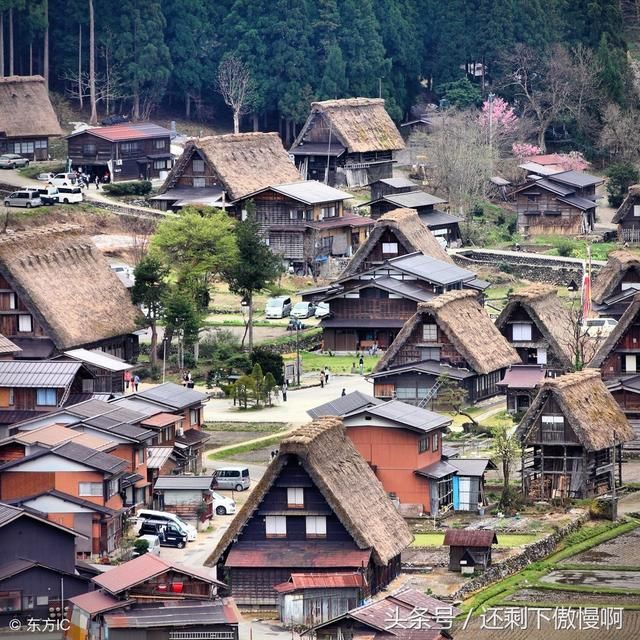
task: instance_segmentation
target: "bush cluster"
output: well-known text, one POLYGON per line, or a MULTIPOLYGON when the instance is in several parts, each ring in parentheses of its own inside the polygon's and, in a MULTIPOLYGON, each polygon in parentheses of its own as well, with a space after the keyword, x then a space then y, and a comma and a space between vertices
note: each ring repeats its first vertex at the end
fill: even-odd
POLYGON ((151 192, 152 184, 150 181, 133 181, 131 182, 122 182, 105 184, 103 187, 104 191, 109 194, 115 196, 146 196, 151 192))

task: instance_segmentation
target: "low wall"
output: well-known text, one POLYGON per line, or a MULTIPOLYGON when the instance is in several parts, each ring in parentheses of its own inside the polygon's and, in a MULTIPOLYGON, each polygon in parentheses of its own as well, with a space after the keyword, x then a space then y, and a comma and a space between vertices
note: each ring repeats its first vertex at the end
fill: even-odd
MULTIPOLYGON (((495 252, 470 249, 450 255, 455 263, 464 268, 476 269, 482 266, 489 266, 493 267, 522 279, 562 286, 566 286, 573 280, 579 287, 583 276, 582 264, 580 260, 569 258, 541 256, 519 252, 495 252)), ((599 263, 592 263, 592 271, 595 276, 603 266, 599 263)))
POLYGON ((553 553, 563 538, 577 530, 589 519, 589 515, 585 513, 575 520, 561 528, 557 531, 536 542, 526 546, 521 553, 491 566, 479 576, 470 580, 451 596, 452 600, 462 600, 472 593, 504 579, 522 570, 532 563, 543 559, 553 553))

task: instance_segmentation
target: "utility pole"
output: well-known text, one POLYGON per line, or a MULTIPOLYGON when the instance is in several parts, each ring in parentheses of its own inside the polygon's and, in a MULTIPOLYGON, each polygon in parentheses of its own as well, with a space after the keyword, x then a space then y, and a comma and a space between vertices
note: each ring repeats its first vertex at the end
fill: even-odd
POLYGON ((617 518, 617 504, 616 481, 616 432, 614 429, 613 434, 613 440, 612 463, 612 475, 611 473, 612 481, 612 521, 616 522, 617 518))
POLYGON ((493 124, 493 102, 496 95, 492 93, 488 93, 489 113, 489 147, 492 158, 493 144, 492 146, 493 124))
POLYGON ((297 386, 300 387, 300 361, 299 338, 299 328, 300 322, 296 317, 295 331, 296 329, 296 370, 297 386))
POLYGON ((166 371, 166 345, 167 341, 166 337, 167 336, 163 337, 163 361, 162 380, 163 384, 165 383, 166 371))

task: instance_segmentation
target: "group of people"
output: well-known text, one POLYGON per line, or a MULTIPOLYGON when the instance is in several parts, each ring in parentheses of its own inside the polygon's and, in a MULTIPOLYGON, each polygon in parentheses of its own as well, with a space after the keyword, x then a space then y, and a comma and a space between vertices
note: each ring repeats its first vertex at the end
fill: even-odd
POLYGON ((93 177, 88 174, 84 174, 80 168, 77 173, 78 186, 82 188, 88 188, 90 183, 95 184, 96 189, 99 190, 100 188, 100 184, 106 184, 110 182, 110 177, 107 171, 102 177, 96 173, 93 177))
POLYGON ((328 367, 325 367, 324 370, 321 370, 320 375, 320 384, 321 388, 324 388, 325 384, 329 384, 330 373, 328 367))
POLYGON ((131 388, 132 392, 137 392, 139 388, 140 378, 138 374, 132 375, 130 371, 125 371, 124 375, 125 389, 125 393, 131 388))
POLYGON ((184 371, 181 376, 182 380, 182 386, 188 388, 193 389, 195 385, 190 371, 184 371))

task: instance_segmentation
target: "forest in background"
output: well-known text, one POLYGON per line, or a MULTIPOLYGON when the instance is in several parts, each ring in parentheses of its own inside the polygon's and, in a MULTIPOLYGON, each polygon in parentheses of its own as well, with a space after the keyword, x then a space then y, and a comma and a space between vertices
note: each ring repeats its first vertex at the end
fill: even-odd
POLYGON ((359 96, 382 96, 393 119, 402 121, 418 99, 435 100, 444 96, 459 107, 480 102, 491 91, 503 96, 523 112, 533 107, 516 81, 522 77, 521 57, 526 56, 528 81, 548 84, 549 67, 562 45, 571 75, 576 55, 587 55, 585 68, 595 73, 583 85, 582 120, 565 109, 551 115, 551 126, 560 123, 587 153, 595 148, 612 107, 621 115, 637 118, 634 62, 625 35, 640 22, 640 0, 315 0, 122 0, 116 5, 97 4, 94 0, 0 0, 0 69, 3 75, 44 74, 51 88, 86 108, 89 97, 89 76, 94 78, 98 114, 118 111, 145 119, 159 109, 201 121, 228 120, 229 113, 215 87, 219 64, 230 55, 242 61, 250 72, 253 89, 244 128, 280 127, 289 140, 306 117, 311 100, 359 96), (467 72, 479 66, 486 71, 479 77, 467 72))

